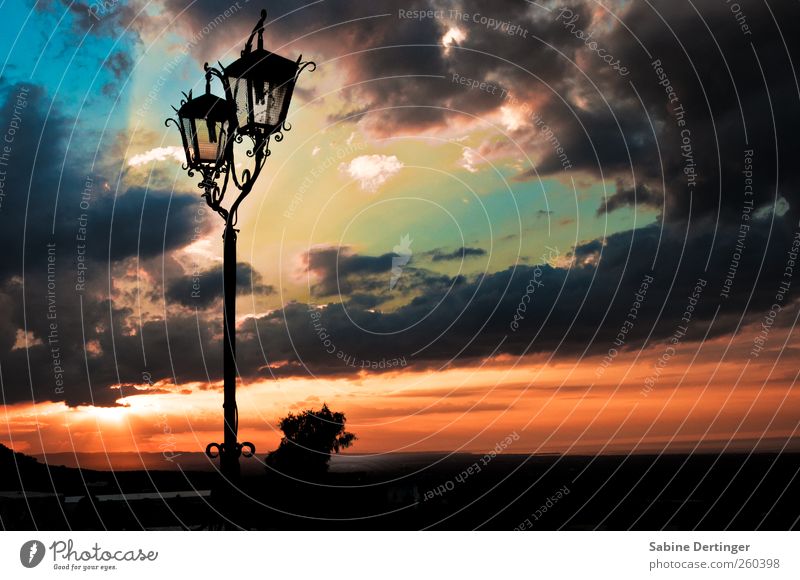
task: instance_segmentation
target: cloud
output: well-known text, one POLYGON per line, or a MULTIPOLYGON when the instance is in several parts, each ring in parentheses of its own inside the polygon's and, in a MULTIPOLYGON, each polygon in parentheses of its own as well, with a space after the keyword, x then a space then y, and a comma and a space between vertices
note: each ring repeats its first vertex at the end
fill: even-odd
POLYGON ((433 262, 459 260, 471 257, 483 256, 488 253, 482 248, 462 247, 448 253, 439 249, 433 250, 430 254, 433 262))
POLYGON ((392 176, 399 172, 405 165, 395 156, 372 154, 374 155, 364 155, 354 158, 348 163, 341 163, 340 170, 346 173, 352 178, 359 181, 361 188, 365 191, 374 192, 392 176))
POLYGON ((789 211, 790 206, 787 200, 782 195, 773 203, 768 203, 757 209, 753 214, 755 218, 762 218, 760 219, 768 218, 773 212, 778 218, 783 216, 789 211))
MULTIPOLYGON (((223 285, 223 269, 221 264, 214 267, 182 276, 168 283, 165 294, 167 301, 177 303, 185 307, 206 309, 214 305, 224 296, 223 285)), ((244 294, 252 294, 267 295, 275 293, 274 286, 264 284, 262 275, 253 269, 249 263, 237 262, 236 279, 237 290, 244 294)))
MULTIPOLYGON (((104 188, 103 159, 99 159, 92 173, 93 147, 65 147, 74 123, 48 111, 51 100, 39 85, 8 85, 0 81, 0 115, 11 120, 20 95, 26 94, 24 110, 19 114, 20 130, 15 133, 9 166, 3 168, 4 197, 0 209, 0 240, 5 252, 0 268, 0 364, 13 380, 5 383, 6 402, 54 400, 73 404, 111 405, 120 395, 108 388, 118 380, 114 339, 134 334, 139 319, 128 306, 137 302, 127 294, 136 290, 137 276, 145 296, 158 291, 158 284, 148 285, 141 277, 148 266, 157 273, 169 267, 171 253, 191 243, 193 236, 205 236, 210 225, 198 219, 199 196, 174 190, 148 189, 121 184, 118 192, 104 188), (24 336, 35 337, 26 348, 15 348, 17 333, 21 328, 24 336)), ((142 355, 139 347, 138 371, 125 378, 130 382, 141 382, 142 355)))
MULTIPOLYGON (((285 374, 346 373, 347 368, 335 354, 340 351, 359 359, 378 360, 405 357, 410 366, 470 365, 491 353, 516 356, 545 352, 557 358, 606 353, 625 320, 645 276, 654 278, 623 345, 614 348, 632 349, 657 345, 686 324, 683 318, 700 279, 704 285, 699 300, 695 300, 684 343, 724 335, 734 330, 745 307, 744 324, 759 320, 773 301, 774 280, 780 279, 786 253, 794 234, 794 224, 781 219, 771 234, 763 227, 753 227, 738 265, 739 272, 726 299, 719 297, 736 248, 735 230, 721 232, 722 243, 712 245, 713 231, 707 223, 698 223, 684 239, 677 228, 651 226, 578 245, 572 253, 582 258, 567 266, 522 266, 434 285, 414 284, 417 291, 407 303, 391 310, 377 311, 365 296, 377 295, 366 277, 351 277, 336 298, 323 305, 292 304, 251 322, 263 341, 273 347, 272 356, 287 362, 274 371, 285 374), (517 331, 509 327, 527 291, 529 298, 517 331), (764 263, 757 282, 743 273, 757 270, 762 255, 778 256, 764 263), (530 297, 531 279, 541 283, 530 297), (710 251, 711 259, 708 270, 703 266, 710 251), (333 357, 327 350, 334 347, 333 357)), ((361 262, 351 261, 349 271, 373 271, 378 261, 360 256, 361 262)), ((787 306, 797 295, 793 290, 786 302, 787 306)))
POLYGON ((375 275, 385 276, 387 281, 391 268, 392 258, 397 256, 393 253, 387 253, 380 256, 368 256, 355 254, 349 247, 322 247, 313 249, 306 254, 305 258, 307 271, 313 276, 316 282, 312 287, 312 291, 315 295, 323 297, 341 294, 347 295, 354 291, 353 281, 354 277, 360 277, 360 290, 373 290, 385 286, 388 282, 381 283, 373 279, 375 275), (366 278, 370 278, 369 283, 366 278))
MULTIPOLYGON (((735 230, 721 232, 722 243, 713 245, 713 229, 706 223, 698 223, 682 238, 680 228, 651 226, 578 245, 572 254, 588 258, 568 266, 519 266, 466 278, 451 278, 412 268, 403 274, 414 279, 406 303, 381 312, 375 308, 382 303, 392 254, 381 256, 340 255, 337 286, 336 252, 332 248, 318 250, 308 262, 331 293, 329 301, 315 304, 290 303, 267 314, 244 319, 238 330, 237 365, 243 379, 309 375, 351 376, 355 371, 344 360, 371 361, 404 360, 404 368, 439 368, 443 366, 472 365, 490 355, 548 353, 557 358, 606 353, 627 316, 644 275, 655 278, 622 347, 631 349, 657 345, 675 332, 699 278, 708 283, 693 309, 691 322, 681 345, 702 339, 708 330, 710 339, 734 331, 746 307, 745 323, 757 321, 773 301, 775 281, 781 278, 796 224, 780 217, 771 233, 759 224, 752 228, 739 262, 739 272, 725 301, 718 297, 736 247, 735 230), (509 326, 533 280, 540 282, 514 332, 509 326), (764 263, 757 281, 743 273, 757 271, 762 256, 776 256, 764 263), (704 269, 704 256, 711 252, 710 268, 704 269)), ((183 382, 217 380, 221 377, 220 321, 217 315, 195 317, 168 311, 163 319, 146 320, 132 332, 128 325, 134 313, 103 302, 87 302, 84 316, 92 325, 86 329, 86 341, 96 341, 103 355, 89 362, 96 405, 113 401, 109 385, 140 382, 144 367, 156 380, 183 382)), ((50 353, 44 344, 26 350, 8 350, 3 358, 4 374, 26 377, 29 356, 37 401, 53 397, 50 353)), ((83 356, 81 349, 64 353, 72 382, 71 403, 88 398, 81 375, 83 356)), ((8 401, 28 400, 31 392, 24 387, 7 389, 8 401)), ((47 320, 42 316, 30 330, 37 336, 47 336, 47 320)), ((22 327, 21 314, 10 311, 5 319, 13 329, 22 327)), ((797 291, 789 290, 785 310, 790 310, 797 291)), ((391 366, 375 372, 392 372, 391 366)))
MULTIPOLYGON (((637 193, 653 202, 657 192, 664 192, 656 207, 663 208, 665 219, 676 223, 702 216, 714 216, 725 221, 739 219, 746 151, 752 151, 751 185, 756 205, 773 204, 778 189, 792 208, 800 183, 800 169, 784 165, 783 158, 800 146, 800 119, 790 113, 798 106, 798 94, 793 75, 784 72, 793 69, 793 56, 782 40, 796 33, 800 5, 787 3, 749 5, 746 16, 751 32, 745 37, 725 4, 705 3, 697 14, 665 1, 655 6, 633 2, 616 14, 626 26, 600 26, 583 3, 574 3, 580 29, 595 32, 593 38, 631 71, 624 79, 596 58, 582 58, 581 66, 588 79, 572 68, 567 74, 571 88, 561 84, 566 103, 558 99, 546 99, 537 110, 558 138, 575 169, 599 177, 622 178, 626 184, 637 183, 637 193), (630 32, 635 25, 637 38, 647 38, 646 52, 630 32), (713 30, 713 42, 709 51, 709 30, 713 30), (693 181, 685 173, 694 170, 693 181), (781 171, 767 170, 779 166, 781 171)), ((556 150, 545 148, 535 170, 524 171, 520 179, 535 179, 537 174, 560 174, 561 166, 556 150)), ((586 57, 586 49, 578 40, 566 54, 575 57, 586 57)), ((632 193, 629 188, 614 200, 617 208, 626 205, 632 193)))
POLYGON ((137 167, 142 165, 146 165, 154 161, 163 161, 169 159, 175 160, 180 163, 184 163, 186 159, 185 153, 181 147, 173 146, 157 147, 143 153, 135 155, 128 160, 128 166, 137 167))
POLYGON ((622 179, 618 178, 616 184, 616 192, 606 199, 604 204, 597 208, 597 216, 612 212, 623 207, 639 208, 646 207, 660 209, 664 201, 664 196, 657 193, 652 190, 644 183, 639 184, 635 187, 625 185, 622 179))
POLYGON ((459 165, 471 173, 476 173, 479 169, 475 166, 482 160, 476 151, 470 148, 465 148, 462 153, 461 161, 459 161, 459 165))
POLYGON ((450 26, 442 37, 441 41, 446 50, 451 46, 455 44, 459 44, 466 40, 467 36, 466 32, 460 28, 456 26, 450 26))
POLYGON ((402 275, 396 278, 393 269, 394 260, 401 257, 409 259, 411 255, 394 252, 373 256, 354 253, 350 247, 321 247, 312 250, 306 254, 305 259, 307 271, 312 277, 313 282, 311 288, 312 296, 320 298, 339 297, 343 300, 363 306, 368 309, 402 295, 413 295, 422 287, 431 292, 442 292, 454 282, 450 277, 422 268, 414 267, 413 261, 405 262, 402 269, 402 275))

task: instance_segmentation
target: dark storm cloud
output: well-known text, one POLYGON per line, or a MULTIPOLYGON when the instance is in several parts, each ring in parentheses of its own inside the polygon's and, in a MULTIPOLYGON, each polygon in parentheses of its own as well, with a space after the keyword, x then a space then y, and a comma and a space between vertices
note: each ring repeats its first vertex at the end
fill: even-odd
POLYGON ((146 0, 131 0, 127 1, 115 0, 91 0, 84 2, 69 0, 48 0, 44 2, 38 2, 36 8, 41 12, 48 14, 57 14, 60 18, 62 12, 69 12, 72 17, 72 25, 75 34, 81 36, 87 32, 97 36, 116 38, 124 34, 138 34, 141 28, 149 25, 156 19, 142 9, 147 5, 146 0))
POLYGON ((351 282, 354 277, 368 277, 375 274, 381 274, 388 275, 392 266, 392 258, 396 254, 389 253, 378 256, 368 256, 352 254, 348 248, 339 248, 328 247, 313 249, 306 254, 307 270, 318 279, 312 289, 317 296, 329 296, 339 294, 350 294, 354 289, 351 282))
POLYGON ((111 72, 113 76, 113 80, 103 85, 102 90, 103 94, 110 97, 115 97, 119 87, 123 84, 130 74, 133 67, 133 61, 128 52, 120 50, 111 54, 106 61, 106 66, 111 72))
POLYGON ((63 400, 71 404, 90 403, 109 404, 120 395, 108 387, 115 382, 115 346, 110 335, 123 336, 134 332, 132 311, 108 302, 109 293, 118 291, 118 275, 139 262, 154 260, 189 243, 193 236, 205 234, 207 225, 196 220, 197 196, 174 192, 131 187, 116 194, 105 186, 104 175, 87 171, 91 164, 86 148, 75 146, 64 150, 72 123, 57 115, 47 116, 48 96, 38 85, 0 85, 0 118, 14 120, 15 128, 2 167, 3 198, 0 207, 0 243, 5 251, 0 264, 0 311, 3 315, 0 357, 4 379, 4 395, 8 403, 23 400, 63 400), (23 328, 27 330, 30 349, 15 343, 23 328))
POLYGON ((430 253, 433 262, 459 260, 466 258, 482 256, 486 255, 487 253, 484 249, 480 248, 466 247, 462 247, 451 252, 446 252, 439 249, 435 250, 430 253))
POLYGON ((307 271, 314 279, 311 289, 314 296, 320 297, 357 295, 356 300, 364 304, 368 300, 376 304, 390 299, 400 293, 408 293, 421 286, 440 289, 453 283, 449 277, 421 268, 414 267, 413 256, 403 263, 391 288, 390 283, 393 273, 393 259, 399 258, 399 254, 389 253, 378 256, 372 256, 353 253, 350 248, 323 247, 313 249, 307 253, 305 258, 307 271), (364 296, 365 291, 372 293, 372 298, 368 299, 364 296))
MULTIPOLYGON (((567 151, 574 167, 606 177, 624 177, 626 183, 640 183, 652 192, 665 190, 666 219, 683 221, 691 211, 694 216, 722 214, 720 218, 737 220, 741 207, 742 175, 745 150, 754 151, 754 190, 757 204, 771 203, 777 189, 785 194, 791 206, 797 208, 798 167, 790 161, 798 147, 800 121, 797 116, 798 94, 792 62, 797 62, 797 43, 789 40, 796 37, 800 7, 795 3, 741 3, 750 32, 743 33, 728 3, 707 2, 693 7, 685 2, 662 2, 648 3, 633 2, 620 16, 632 32, 620 25, 594 37, 631 71, 627 77, 602 75, 604 63, 589 59, 589 75, 599 87, 583 95, 591 105, 568 110, 553 100, 543 112, 567 151), (693 181, 686 172, 695 173, 693 181)), ((541 172, 556 172, 561 169, 557 156, 550 152, 537 169, 541 172)), ((587 31, 596 29, 590 20, 582 17, 576 24, 587 31)))
MULTIPOLYGON (((187 307, 204 309, 216 304, 223 296, 223 270, 221 264, 212 268, 183 276, 172 281, 166 287, 166 298, 169 303, 177 303, 187 307)), ((251 264, 241 262, 236 265, 236 285, 240 293, 265 295, 274 293, 274 286, 263 284, 263 278, 261 274, 253 269, 251 264)))
POLYGON ((575 247, 569 256, 574 259, 578 265, 583 265, 587 263, 593 263, 600 259, 605 244, 602 240, 596 239, 581 244, 575 247))
MULTIPOLYGON (((712 251, 712 229, 701 223, 683 238, 679 231, 660 232, 655 226, 611 236, 605 244, 591 243, 576 247, 574 256, 596 256, 581 267, 557 268, 545 265, 517 267, 461 281, 448 288, 416 287, 417 295, 400 308, 385 312, 375 311, 367 293, 354 294, 349 301, 334 300, 323 306, 291 303, 266 315, 246 319, 239 327, 237 349, 239 372, 244 379, 313 374, 346 376, 362 370, 385 371, 408 367, 423 368, 473 363, 492 352, 515 355, 552 351, 556 357, 606 353, 624 320, 644 279, 651 276, 653 280, 623 349, 658 344, 674 334, 679 326, 689 326, 679 350, 704 336, 716 315, 711 337, 733 332, 746 308, 745 322, 754 322, 771 307, 797 227, 794 223, 780 218, 770 231, 768 220, 754 223, 727 298, 719 296, 735 250, 737 231, 727 229, 712 251), (782 259, 760 264, 762 256, 773 254, 782 259), (699 279, 704 281, 698 300, 692 302, 699 279), (704 257, 711 251, 711 261, 706 270, 704 257), (688 324, 683 319, 690 305, 692 310, 688 324), (510 325, 517 314, 517 329, 510 325)), ((157 379, 193 381, 217 380, 221 377, 219 323, 211 319, 169 314, 166 320, 146 321, 138 335, 126 330, 120 322, 115 329, 117 359, 114 367, 90 361, 97 380, 137 382, 144 367, 157 379)), ((112 350, 109 331, 98 336, 103 350, 112 350)), ((115 313, 114 320, 124 320, 124 313, 115 313)))
POLYGON ((638 184, 635 186, 626 186, 622 179, 617 179, 616 186, 616 191, 606 199, 605 203, 597 209, 597 215, 601 215, 606 213, 610 213, 620 208, 627 207, 635 208, 640 207, 661 208, 663 203, 664 198, 645 184, 638 184))
MULTIPOLYGON (((363 367, 362 362, 348 366, 349 361, 384 361, 384 370, 394 369, 388 361, 403 359, 405 364, 432 368, 447 364, 469 364, 492 352, 519 355, 524 353, 553 352, 556 357, 606 353, 624 322, 643 280, 650 280, 645 301, 622 349, 657 344, 672 336, 680 326, 688 327, 682 344, 732 332, 742 319, 744 325, 760 319, 772 305, 798 228, 794 222, 779 218, 770 232, 769 220, 754 221, 725 297, 721 294, 736 251, 737 230, 725 228, 712 247, 713 230, 704 222, 684 235, 675 225, 662 232, 656 225, 611 236, 604 244, 594 241, 575 247, 573 268, 557 268, 546 265, 522 266, 465 280, 449 289, 424 289, 406 305, 389 312, 373 311, 360 302, 332 302, 323 308, 296 303, 245 324, 248 347, 242 348, 257 360, 248 361, 247 368, 256 369, 266 359, 253 346, 260 342, 268 344, 276 374, 348 373, 363 367), (762 257, 773 255, 779 258, 761 263, 762 257)), ((790 292, 785 303, 787 311, 794 293, 790 292)), ((265 377, 266 367, 258 372, 265 377)))
POLYGON ((364 294, 358 293, 350 295, 347 299, 349 307, 359 309, 370 309, 374 308, 387 300, 388 296, 380 296, 373 294, 364 294))
POLYGON ((117 80, 124 80, 130 73, 133 63, 132 59, 128 53, 124 51, 118 51, 108 56, 107 65, 117 80))
MULTIPOLYGON (((284 53, 293 55, 300 52, 324 66, 336 66, 343 80, 345 98, 355 104, 330 119, 350 117, 354 121, 362 121, 374 132, 385 135, 439 128, 445 124, 453 111, 463 111, 470 115, 483 115, 499 108, 504 102, 496 96, 479 91, 470 91, 452 80, 453 72, 481 80, 493 78, 507 88, 529 85, 532 77, 513 64, 526 66, 537 62, 536 74, 557 85, 567 65, 552 56, 552 52, 545 44, 508 36, 473 21, 451 20, 449 10, 454 9, 518 24, 546 41, 555 41, 551 24, 526 3, 458 2, 449 3, 414 0, 399 5, 389 0, 370 2, 325 1, 302 9, 303 3, 285 1, 270 3, 265 35, 271 47, 279 46, 284 53), (469 50, 453 49, 445 53, 441 40, 448 28, 457 25, 466 29, 470 39, 462 44, 469 50), (444 17, 415 19, 401 15, 429 9, 443 10, 444 17)), ((173 14, 181 13, 178 22, 188 30, 197 30, 220 13, 219 4, 210 0, 195 1, 188 7, 182 2, 172 0, 167 3, 173 14)), ((257 18, 255 10, 241 10, 225 23, 230 35, 244 39, 257 18)), ((228 49, 231 41, 229 36, 223 45, 198 47, 204 52, 201 59, 228 49)))
POLYGON ((40 255, 44 245, 51 242, 65 248, 85 241, 86 258, 99 261, 117 261, 133 256, 148 258, 188 243, 196 225, 195 210, 200 202, 195 195, 134 187, 115 193, 104 189, 104 176, 90 173, 91 159, 83 148, 77 146, 65 151, 65 144, 72 123, 56 115, 46 117, 48 102, 44 91, 37 85, 0 86, 2 119, 13 119, 18 101, 25 104, 19 111, 19 130, 15 133, 5 173, 0 242, 7 253, 0 265, 0 278, 22 273, 23 247, 31 260, 40 255), (85 240, 76 239, 79 234, 87 236, 85 240))
MULTIPOLYGON (((735 250, 737 231, 726 229, 712 251, 712 228, 700 223, 685 237, 671 225, 664 233, 654 226, 612 236, 604 243, 595 240, 574 248, 576 263, 572 268, 556 268, 546 265, 518 267, 459 281, 451 286, 434 288, 422 284, 412 285, 417 295, 398 309, 382 312, 372 309, 383 297, 372 299, 369 290, 321 306, 293 303, 262 316, 246 319, 239 327, 237 350, 239 372, 244 379, 299 375, 349 375, 364 369, 375 371, 471 364, 493 352, 512 354, 551 352, 557 357, 602 353, 609 348, 645 276, 654 278, 624 348, 636 348, 644 343, 657 344, 673 334, 683 318, 699 279, 705 284, 692 312, 685 343, 702 338, 716 312, 712 337, 733 331, 746 306, 745 322, 756 321, 771 306, 797 226, 793 222, 779 218, 770 232, 768 219, 754 222, 727 299, 719 296, 735 250), (765 254, 781 258, 765 262, 759 276, 755 275, 765 254), (712 252, 709 269, 704 268, 707 253, 712 252), (517 329, 510 326, 517 314, 517 329)), ((221 353, 218 319, 168 313, 164 320, 148 320, 134 332, 129 324, 133 313, 101 302, 87 305, 86 319, 104 321, 111 326, 85 329, 87 341, 97 341, 102 357, 89 356, 88 363, 96 389, 88 391, 85 379, 74 382, 73 402, 93 396, 99 405, 111 399, 99 397, 105 385, 141 383, 144 370, 151 373, 154 379, 181 382, 219 380, 221 353)), ((49 352, 40 345, 27 350, 35 373, 46 385, 49 352)), ((26 350, 14 350, 3 365, 15 376, 26 376, 26 350)))

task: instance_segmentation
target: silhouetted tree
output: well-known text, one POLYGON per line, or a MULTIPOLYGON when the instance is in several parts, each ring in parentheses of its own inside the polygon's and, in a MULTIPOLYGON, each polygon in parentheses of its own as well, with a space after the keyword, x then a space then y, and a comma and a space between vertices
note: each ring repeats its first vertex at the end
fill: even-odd
POLYGON ((269 453, 266 459, 268 465, 276 470, 294 475, 315 475, 327 472, 331 453, 350 447, 356 439, 356 435, 345 430, 346 416, 340 412, 332 412, 325 403, 319 411, 308 409, 296 415, 292 413, 281 419, 279 426, 284 435, 277 450, 269 453))

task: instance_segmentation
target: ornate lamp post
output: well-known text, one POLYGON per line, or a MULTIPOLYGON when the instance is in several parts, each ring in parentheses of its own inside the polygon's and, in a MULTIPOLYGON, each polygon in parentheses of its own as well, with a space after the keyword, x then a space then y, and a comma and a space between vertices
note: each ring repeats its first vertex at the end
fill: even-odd
POLYGON ((269 142, 271 137, 279 143, 283 138, 283 132, 291 128, 286 118, 295 83, 300 73, 309 66, 312 71, 316 68, 313 62, 292 61, 263 49, 263 34, 266 11, 262 10, 259 20, 250 35, 240 58, 226 68, 219 63, 219 69, 203 65, 206 72, 206 91, 202 96, 193 98, 191 90, 176 111, 178 119, 168 118, 166 124, 172 123, 179 129, 186 157, 185 168, 192 177, 197 171, 204 177, 198 185, 208 206, 219 214, 224 221, 223 281, 224 297, 223 319, 224 435, 222 443, 209 443, 205 453, 211 458, 220 457, 221 471, 227 479, 239 477, 239 456, 251 457, 255 452, 255 446, 249 442, 238 443, 238 412, 235 397, 237 372, 235 356, 236 266, 237 213, 240 204, 253 188, 270 153, 269 142), (236 169, 234 145, 241 143, 246 136, 253 144, 245 154, 253 160, 252 169, 244 169, 239 176, 236 169), (222 205, 230 183, 238 190, 238 195, 226 208, 222 205), (212 78, 221 80, 225 98, 211 94, 212 78), (256 34, 258 43, 256 50, 251 47, 256 34))

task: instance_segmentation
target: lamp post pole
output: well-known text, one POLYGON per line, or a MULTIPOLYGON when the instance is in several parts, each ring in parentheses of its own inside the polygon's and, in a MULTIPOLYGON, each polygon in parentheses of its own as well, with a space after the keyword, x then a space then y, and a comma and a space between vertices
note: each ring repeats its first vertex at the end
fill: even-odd
POLYGON ((239 205, 250 192, 264 164, 268 145, 268 138, 257 137, 254 141, 255 172, 251 175, 245 173, 243 182, 237 183, 240 194, 227 212, 219 206, 219 202, 214 203, 214 193, 213 188, 204 195, 208 205, 220 213, 226 222, 223 237, 223 426, 223 446, 213 443, 208 446, 206 452, 209 457, 214 457, 213 448, 219 447, 220 468, 224 478, 236 481, 240 475, 239 456, 251 457, 255 452, 255 446, 249 442, 238 443, 238 408, 236 400, 236 383, 238 375, 236 360, 236 303, 237 281, 237 243, 238 231, 235 227, 239 205))
POLYGON ((184 167, 190 176, 199 171, 204 178, 198 185, 208 206, 224 219, 223 277, 223 443, 209 443, 205 453, 211 458, 220 458, 220 471, 227 480, 236 481, 240 475, 239 456, 251 457, 255 452, 255 446, 249 442, 238 443, 238 410, 236 400, 236 384, 238 373, 236 357, 237 228, 237 213, 240 204, 251 191, 262 170, 269 155, 270 137, 279 142, 290 128, 286 118, 294 86, 300 73, 307 68, 314 71, 315 63, 289 60, 263 48, 263 34, 266 11, 262 10, 259 20, 250 35, 239 59, 227 67, 213 68, 206 63, 206 90, 204 95, 192 99, 191 90, 176 112, 178 119, 168 118, 165 124, 173 123, 179 129, 187 161, 184 167), (245 155, 253 160, 251 167, 238 172, 234 147, 246 137, 253 143, 245 155), (240 192, 228 208, 222 203, 230 183, 240 192), (219 97, 211 93, 211 81, 215 77, 221 81, 226 98, 219 97), (257 48, 253 50, 253 39, 258 34, 257 48))
POLYGON ((223 377, 224 381, 223 394, 224 433, 223 446, 220 452, 220 465, 222 473, 229 479, 239 478, 238 414, 236 399, 236 381, 237 377, 235 324, 236 324, 236 258, 237 233, 230 218, 226 220, 224 236, 223 265, 223 377))

